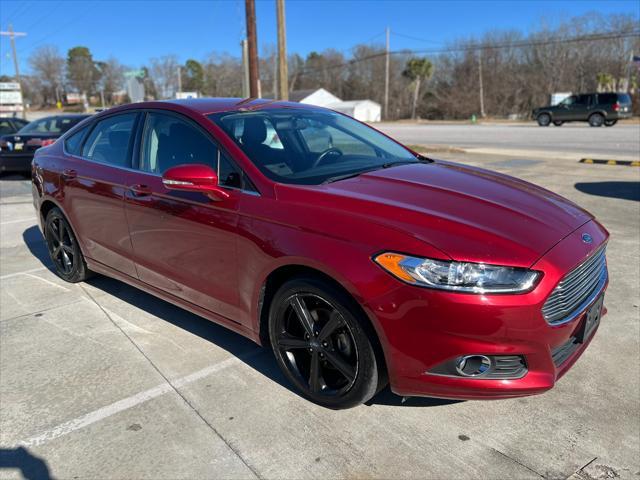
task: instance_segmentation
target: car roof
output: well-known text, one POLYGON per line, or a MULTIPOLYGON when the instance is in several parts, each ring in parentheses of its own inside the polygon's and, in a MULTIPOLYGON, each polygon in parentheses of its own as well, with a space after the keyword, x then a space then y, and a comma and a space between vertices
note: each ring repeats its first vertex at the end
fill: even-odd
POLYGON ((133 103, 110 109, 107 109, 97 115, 102 116, 104 113, 131 109, 150 108, 158 108, 167 107, 171 110, 171 106, 182 107, 201 115, 242 110, 250 111, 266 109, 281 108, 304 109, 322 109, 319 107, 302 104, 295 102, 290 102, 268 99, 246 98, 192 98, 188 99, 178 99, 133 103))

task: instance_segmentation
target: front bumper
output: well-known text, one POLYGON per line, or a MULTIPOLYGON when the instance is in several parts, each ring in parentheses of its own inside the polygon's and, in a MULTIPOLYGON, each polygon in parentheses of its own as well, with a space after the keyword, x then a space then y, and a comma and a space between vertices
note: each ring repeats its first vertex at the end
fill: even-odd
POLYGON ((597 330, 597 325, 581 343, 574 342, 584 325, 586 313, 607 287, 606 282, 588 305, 571 321, 558 325, 549 325, 542 315, 542 306, 561 278, 606 242, 608 234, 597 222, 591 221, 574 232, 546 253, 532 268, 543 272, 543 276, 536 288, 529 293, 517 295, 477 295, 446 292, 406 285, 366 304, 366 310, 375 316, 380 330, 392 389, 395 393, 405 396, 427 396, 458 399, 497 399, 531 395, 541 393, 553 387, 556 381, 565 374, 585 350, 597 330), (474 354, 491 356, 510 355, 522 355, 527 367, 526 375, 516 379, 491 379, 435 374, 439 366, 461 356, 474 354), (594 241, 586 245, 581 239, 582 233, 589 233, 594 241), (563 347, 563 355, 559 356, 558 351, 563 347))

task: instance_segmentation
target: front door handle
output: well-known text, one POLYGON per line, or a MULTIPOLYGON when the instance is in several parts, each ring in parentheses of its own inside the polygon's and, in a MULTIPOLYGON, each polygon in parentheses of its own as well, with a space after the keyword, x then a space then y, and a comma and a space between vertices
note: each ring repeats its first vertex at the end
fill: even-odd
POLYGON ((131 192, 132 192, 133 196, 138 197, 142 197, 146 196, 151 195, 152 192, 149 186, 142 184, 136 184, 129 187, 131 192))
POLYGON ((66 169, 62 171, 62 178, 66 180, 73 179, 77 177, 77 171, 72 169, 66 169))

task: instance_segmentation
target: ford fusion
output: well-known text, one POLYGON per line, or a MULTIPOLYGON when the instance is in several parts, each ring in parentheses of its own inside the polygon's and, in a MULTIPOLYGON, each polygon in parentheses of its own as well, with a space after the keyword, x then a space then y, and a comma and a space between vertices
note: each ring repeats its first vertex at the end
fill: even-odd
POLYGON ((83 281, 93 272, 116 278, 227 327, 273 350, 277 364, 302 396, 329 408, 347 408, 367 401, 389 382, 392 391, 403 396, 427 396, 458 399, 496 399, 539 394, 553 387, 584 351, 599 326, 608 279, 605 252, 608 233, 588 212, 556 194, 526 182, 486 170, 423 157, 368 126, 334 111, 292 103, 245 99, 194 99, 178 101, 138 103, 107 110, 78 124, 56 142, 36 151, 32 169, 34 203, 56 273, 69 283, 83 281))

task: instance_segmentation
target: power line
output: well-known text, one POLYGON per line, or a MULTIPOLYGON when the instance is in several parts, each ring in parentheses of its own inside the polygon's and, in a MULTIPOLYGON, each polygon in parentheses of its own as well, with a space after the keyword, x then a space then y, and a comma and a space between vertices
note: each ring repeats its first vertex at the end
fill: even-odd
POLYGON ((421 42, 434 44, 439 45, 443 45, 443 42, 425 39, 421 38, 392 31, 391 34, 395 36, 401 37, 421 42))
MULTIPOLYGON (((434 55, 448 53, 462 52, 491 49, 519 48, 533 46, 542 46, 560 43, 574 43, 609 40, 636 37, 640 37, 640 30, 626 32, 608 32, 601 34, 594 34, 575 37, 563 38, 556 38, 536 41, 532 40, 517 42, 488 44, 486 43, 481 43, 469 45, 463 45, 438 49, 410 49, 390 51, 388 55, 404 55, 427 54, 434 55)), ((340 64, 330 65, 322 68, 308 69, 304 69, 297 72, 298 75, 301 75, 340 68, 387 55, 387 51, 382 51, 377 53, 349 60, 340 64)))

